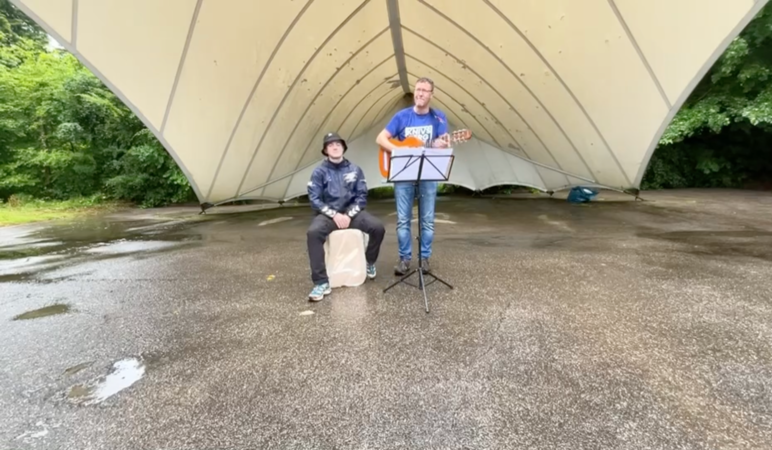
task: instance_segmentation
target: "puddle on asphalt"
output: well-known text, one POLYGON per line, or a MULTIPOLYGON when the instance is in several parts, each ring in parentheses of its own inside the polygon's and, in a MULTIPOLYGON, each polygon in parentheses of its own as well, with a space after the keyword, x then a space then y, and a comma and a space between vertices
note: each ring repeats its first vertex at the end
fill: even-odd
POLYGON ((65 304, 55 304, 46 307, 26 312, 17 316, 12 319, 15 320, 27 320, 40 318, 60 314, 64 314, 70 311, 70 307, 65 304))
POLYGON ((91 362, 82 363, 66 369, 63 374, 67 376, 72 376, 85 369, 92 365, 94 361, 89 361, 91 362))
POLYGON ((0 275, 10 275, 19 273, 21 269, 29 270, 34 269, 39 270, 43 268, 48 264, 54 263, 67 257, 69 255, 59 254, 53 254, 55 255, 37 256, 7 260, 0 259, 0 275))
POLYGON ((281 217, 277 218, 263 221, 258 224, 259 227, 263 226, 282 222, 286 221, 291 220, 294 218, 292 217, 281 217))
MULTIPOLYGON (((434 222, 442 224, 457 224, 457 222, 450 220, 450 215, 446 213, 436 212, 434 222)), ((413 207, 413 214, 412 218, 411 223, 418 223, 418 212, 417 207, 413 207)), ((395 211, 387 215, 390 216, 396 216, 397 214, 395 211)))
POLYGON ((33 257, 43 255, 51 251, 49 247, 54 247, 62 245, 64 244, 60 241, 54 241, 50 242, 43 242, 26 245, 19 245, 0 247, 0 260, 9 260, 33 257))
POLYGON ((187 224, 189 222, 186 220, 175 220, 171 221, 164 221, 159 223, 155 223, 147 225, 142 225, 128 228, 124 232, 131 233, 154 234, 161 233, 179 226, 187 224))
POLYGON ((729 239, 733 238, 738 239, 754 239, 768 237, 772 237, 772 232, 765 230, 748 229, 744 230, 699 230, 692 229, 688 230, 669 231, 661 232, 654 230, 640 230, 636 236, 647 238, 658 238, 670 240, 687 242, 699 239, 729 239))
MULTIPOLYGON (((16 437, 16 440, 20 440, 25 443, 29 444, 36 440, 44 437, 48 435, 49 431, 48 427, 44 421, 38 421, 35 425, 36 428, 42 428, 36 431, 30 430, 26 431, 22 434, 16 437)), ((55 424, 54 427, 55 428, 61 425, 59 424, 55 424)))
POLYGON ((160 250, 169 248, 178 245, 176 242, 158 241, 139 240, 137 241, 119 241, 105 244, 101 244, 85 250, 85 253, 96 254, 117 254, 138 252, 160 250))
POLYGON ((640 228, 636 234, 639 238, 659 240, 681 246, 681 250, 696 256, 741 257, 749 257, 772 261, 772 252, 769 245, 772 241, 772 231, 752 229, 737 230, 686 230, 662 231, 640 228))
POLYGON ((182 241, 193 240, 195 236, 185 236, 172 240, 129 240, 125 239, 85 246, 73 245, 68 248, 60 249, 53 253, 37 256, 31 256, 37 253, 45 253, 49 249, 37 248, 20 251, 5 252, 0 249, 0 282, 18 282, 33 278, 46 271, 58 268, 65 264, 72 264, 77 262, 79 256, 90 255, 101 257, 116 257, 139 253, 150 253, 174 248, 180 246, 182 241))
POLYGON ((67 393, 67 398, 73 403, 86 406, 92 405, 100 403, 126 389, 130 387, 145 376, 145 366, 143 362, 136 358, 127 358, 114 363, 110 372, 105 376, 101 377, 96 380, 86 384, 80 384, 72 386, 67 393))

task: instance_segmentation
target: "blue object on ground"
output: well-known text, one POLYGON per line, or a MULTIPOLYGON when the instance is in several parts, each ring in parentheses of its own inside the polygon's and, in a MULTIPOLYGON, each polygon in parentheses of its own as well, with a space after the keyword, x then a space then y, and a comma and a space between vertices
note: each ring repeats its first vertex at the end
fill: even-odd
POLYGON ((571 189, 567 198, 567 201, 573 203, 583 203, 591 201, 598 193, 598 191, 594 189, 579 186, 571 189))

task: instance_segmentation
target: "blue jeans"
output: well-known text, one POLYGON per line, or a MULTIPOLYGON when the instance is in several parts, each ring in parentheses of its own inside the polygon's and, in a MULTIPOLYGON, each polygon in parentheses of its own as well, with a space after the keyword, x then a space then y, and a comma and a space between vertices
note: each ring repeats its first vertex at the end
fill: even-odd
MULTIPOLYGON (((411 182, 397 182, 394 189, 397 213, 397 228, 398 252, 400 259, 412 259, 412 241, 411 224, 415 192, 415 185, 411 182)), ((435 204, 438 185, 438 181, 421 181, 419 185, 420 199, 420 211, 422 215, 419 219, 419 227, 421 235, 421 245, 420 252, 423 259, 431 257, 434 231, 435 204)))

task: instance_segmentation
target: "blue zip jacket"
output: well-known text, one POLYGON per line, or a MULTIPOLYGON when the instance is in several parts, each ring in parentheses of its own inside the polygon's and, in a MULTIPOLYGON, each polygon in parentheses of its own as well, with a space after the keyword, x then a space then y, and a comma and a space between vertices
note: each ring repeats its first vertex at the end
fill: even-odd
POLYGON ((341 163, 335 164, 326 159, 314 169, 307 187, 308 194, 312 209, 331 218, 337 213, 346 214, 352 218, 365 208, 367 200, 367 187, 365 177, 362 169, 344 158, 341 163))

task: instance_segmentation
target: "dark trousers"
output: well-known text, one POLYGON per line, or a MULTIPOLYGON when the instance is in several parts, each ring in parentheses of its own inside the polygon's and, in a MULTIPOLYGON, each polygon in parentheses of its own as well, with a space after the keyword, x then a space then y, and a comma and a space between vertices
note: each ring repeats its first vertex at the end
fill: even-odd
MULTIPOLYGON (((314 285, 328 282, 325 260, 324 243, 331 232, 339 228, 332 219, 322 214, 318 214, 314 218, 307 232, 307 242, 312 278, 314 285)), ((368 264, 373 264, 377 261, 380 249, 385 233, 385 228, 381 220, 366 211, 361 211, 351 221, 349 228, 359 229, 370 236, 365 256, 368 264)))

